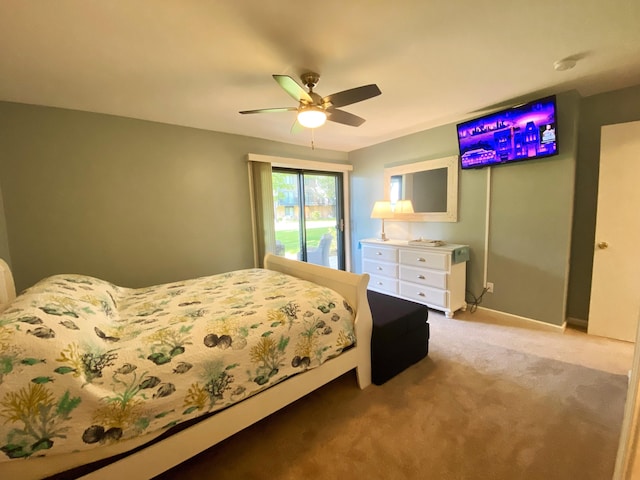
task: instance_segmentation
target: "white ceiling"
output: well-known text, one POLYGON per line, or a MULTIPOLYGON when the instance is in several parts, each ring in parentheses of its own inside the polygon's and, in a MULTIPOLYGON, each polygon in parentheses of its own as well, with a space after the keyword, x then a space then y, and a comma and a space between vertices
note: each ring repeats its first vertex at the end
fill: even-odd
POLYGON ((85 110, 270 139, 310 146, 311 133, 290 134, 295 113, 239 115, 240 110, 297 105, 273 80, 271 74, 286 74, 298 79, 302 72, 312 70, 322 74, 315 91, 323 95, 375 82, 383 95, 343 108, 368 120, 358 128, 329 123, 315 131, 315 147, 348 151, 477 115, 495 106, 506 106, 527 98, 577 89, 583 97, 640 83, 640 0, 538 0, 532 3, 509 0, 325 0, 321 1, 291 0, 0 0, 0 100, 85 110), (574 70, 555 72, 553 62, 569 57, 578 59, 574 70))

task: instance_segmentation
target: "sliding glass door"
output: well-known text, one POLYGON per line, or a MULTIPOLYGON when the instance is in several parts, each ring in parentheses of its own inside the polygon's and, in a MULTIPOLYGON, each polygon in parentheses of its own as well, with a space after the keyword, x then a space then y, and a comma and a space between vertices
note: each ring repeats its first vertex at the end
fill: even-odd
POLYGON ((275 233, 276 241, 276 253, 288 257, 341 270, 345 269, 344 240, 343 191, 342 173, 319 172, 291 169, 273 168, 272 177, 274 200, 275 233))

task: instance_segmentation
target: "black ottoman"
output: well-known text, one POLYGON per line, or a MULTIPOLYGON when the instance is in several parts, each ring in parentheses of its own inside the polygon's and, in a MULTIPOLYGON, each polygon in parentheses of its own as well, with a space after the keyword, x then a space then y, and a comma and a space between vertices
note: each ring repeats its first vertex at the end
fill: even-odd
POLYGON ((426 306, 413 302, 368 290, 367 294, 373 320, 373 330, 371 344, 372 370, 372 380, 374 384, 380 385, 427 355, 429 335, 428 310, 426 306))

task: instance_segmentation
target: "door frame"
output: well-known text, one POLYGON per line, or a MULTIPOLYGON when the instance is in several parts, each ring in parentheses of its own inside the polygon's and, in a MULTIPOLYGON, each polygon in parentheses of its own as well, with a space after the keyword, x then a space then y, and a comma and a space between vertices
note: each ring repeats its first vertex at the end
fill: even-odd
POLYGON ((632 366, 629 372, 629 381, 620 438, 617 454, 614 473, 613 480, 632 480, 640 475, 640 347, 640 311, 638 315, 639 324, 636 333, 636 341, 632 366))
POLYGON ((345 271, 352 271, 351 231, 350 226, 351 225, 350 214, 351 207, 350 200, 350 181, 349 173, 353 171, 353 166, 349 164, 307 160, 283 157, 249 153, 247 156, 247 161, 271 163, 272 167, 277 167, 306 170, 321 172, 341 173, 343 177, 343 198, 344 210, 343 208, 345 226, 344 227, 344 244, 345 266, 345 271))

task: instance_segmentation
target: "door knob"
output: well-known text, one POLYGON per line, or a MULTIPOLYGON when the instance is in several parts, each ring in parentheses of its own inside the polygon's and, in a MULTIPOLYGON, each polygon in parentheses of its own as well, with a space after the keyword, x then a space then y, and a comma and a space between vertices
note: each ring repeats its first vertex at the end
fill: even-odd
POLYGON ((608 248, 608 243, 606 241, 602 241, 597 244, 597 245, 599 249, 604 249, 608 248))

